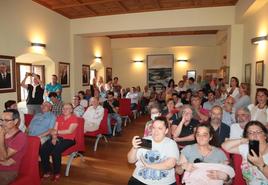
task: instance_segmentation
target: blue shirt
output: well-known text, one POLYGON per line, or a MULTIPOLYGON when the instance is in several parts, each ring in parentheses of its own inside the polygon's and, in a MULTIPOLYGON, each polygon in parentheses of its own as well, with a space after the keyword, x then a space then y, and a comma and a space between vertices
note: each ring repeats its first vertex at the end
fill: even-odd
POLYGON ((51 112, 47 112, 45 113, 37 113, 33 118, 29 126, 29 135, 32 136, 37 136, 47 131, 48 131, 48 129, 54 128, 55 123, 56 119, 55 115, 51 112))
MULTIPOLYGON (((57 92, 58 90, 62 90, 62 85, 59 83, 55 83, 57 84, 53 85, 50 83, 48 84, 46 84, 45 89, 48 93, 53 92, 57 92)), ((61 100, 61 95, 58 95, 58 99, 61 100)), ((47 96, 47 101, 51 101, 50 100, 47 96)))

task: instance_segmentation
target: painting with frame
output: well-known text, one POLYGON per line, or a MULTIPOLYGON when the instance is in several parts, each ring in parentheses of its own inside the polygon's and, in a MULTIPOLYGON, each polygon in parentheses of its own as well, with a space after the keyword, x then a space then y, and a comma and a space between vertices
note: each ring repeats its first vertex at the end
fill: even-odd
POLYGON ((255 82, 257 86, 263 86, 264 80, 264 61, 257 61, 256 63, 256 67, 255 74, 256 74, 255 78, 255 82))
POLYGON ((169 81, 169 80, 173 78, 173 74, 174 58, 173 54, 158 54, 156 55, 147 55, 147 83, 149 87, 149 88, 154 87, 155 87, 157 91, 160 91, 163 86, 167 86, 169 81))
POLYGON ((89 86, 90 82, 90 65, 82 65, 82 86, 89 86))
POLYGON ((70 87, 70 65, 69 63, 59 62, 59 82, 62 86, 63 87, 70 87))
POLYGON ((0 55, 0 93, 16 92, 16 82, 15 65, 15 58, 14 56, 10 56, 0 55))

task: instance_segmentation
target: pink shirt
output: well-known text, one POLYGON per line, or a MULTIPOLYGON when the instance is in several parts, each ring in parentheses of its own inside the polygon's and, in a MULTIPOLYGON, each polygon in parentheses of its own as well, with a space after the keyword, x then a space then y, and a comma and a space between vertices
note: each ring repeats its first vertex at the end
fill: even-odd
POLYGON ((9 148, 10 148, 16 151, 18 151, 11 157, 15 162, 16 163, 10 166, 4 166, 0 164, 0 171, 18 171, 18 170, 20 166, 21 161, 26 151, 27 141, 27 137, 23 132, 19 131, 19 133, 14 137, 9 138, 5 139, 5 143, 8 149, 9 148))

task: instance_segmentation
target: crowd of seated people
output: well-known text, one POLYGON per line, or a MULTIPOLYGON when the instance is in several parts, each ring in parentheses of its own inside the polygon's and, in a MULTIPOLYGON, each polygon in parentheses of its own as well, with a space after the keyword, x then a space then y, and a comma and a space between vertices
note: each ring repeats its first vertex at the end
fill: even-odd
MULTIPOLYGON (((210 81, 195 82, 193 78, 186 80, 185 77, 179 81, 177 88, 173 79, 166 87, 162 87, 158 92, 152 87, 149 101, 148 89, 146 92, 146 96, 148 104, 148 111, 151 115, 151 119, 145 124, 144 137, 152 136, 156 116, 164 116, 168 124, 165 136, 175 141, 180 152, 179 159, 176 159, 176 166, 172 165, 164 169, 160 167, 158 168, 159 161, 151 161, 149 168, 144 160, 147 156, 148 149, 144 148, 139 138, 134 137, 132 141, 133 146, 128 154, 129 163, 136 163, 136 168, 132 176, 129 181, 129 184, 145 184, 148 182, 157 184, 160 180, 151 176, 142 174, 147 170, 149 175, 153 173, 163 175, 160 179, 164 181, 169 179, 164 175, 165 170, 176 169, 176 173, 185 175, 182 180, 185 184, 193 184, 193 179, 201 184, 231 184, 236 172, 232 169, 232 153, 241 155, 243 160, 241 164, 242 174, 239 178, 244 179, 244 184, 254 185, 261 184, 268 185, 268 133, 268 90, 265 88, 258 88, 255 97, 255 102, 251 102, 249 91, 249 85, 245 83, 240 84, 236 77, 231 78, 229 87, 225 84, 224 80, 215 78, 210 81), (259 144, 258 153, 249 151, 249 144, 252 140, 256 140, 259 144), (159 170, 156 172, 149 172, 151 170, 159 170), (142 147, 143 152, 139 152, 142 147), (206 176, 202 178, 201 174, 206 176)), ((152 148, 159 151, 158 144, 154 142, 154 138, 151 138, 152 142, 152 148)), ((168 156, 166 160, 161 160, 160 164, 168 162, 168 156)))
MULTIPOLYGON (((252 185, 261 178, 265 185, 268 180, 267 170, 268 160, 266 156, 268 149, 263 138, 267 139, 268 107, 268 91, 265 87, 256 90, 255 102, 251 102, 249 96, 249 86, 244 83, 239 84, 237 77, 231 77, 230 87, 228 87, 222 79, 203 80, 183 77, 178 83, 177 88, 174 80, 170 80, 167 87, 163 86, 160 91, 153 87, 145 86, 142 93, 139 86, 122 88, 117 77, 105 84, 102 79, 94 80, 94 84, 85 91, 80 91, 70 100, 61 99, 62 88, 57 81, 57 75, 52 75, 52 82, 44 86, 44 101, 40 105, 40 111, 34 113, 33 119, 27 129, 23 121, 24 115, 19 112, 20 120, 14 124, 15 128, 32 136, 38 136, 41 140, 41 147, 40 151, 42 168, 45 177, 52 176, 55 181, 59 179, 61 160, 61 153, 68 148, 75 144, 74 136, 76 132, 77 122, 77 116, 85 119, 84 132, 92 132, 97 131, 104 115, 104 108, 108 111, 107 125, 108 129, 107 135, 111 137, 113 132, 111 127, 115 126, 115 135, 120 136, 122 132, 122 119, 119 113, 120 98, 130 99, 131 109, 139 111, 143 114, 151 114, 150 120, 145 124, 144 137, 152 141, 152 148, 158 150, 154 154, 140 148, 141 140, 134 137, 132 142, 133 146, 128 155, 129 162, 136 163, 137 167, 128 184, 149 183, 160 180, 169 184, 174 184, 175 167, 180 175, 183 170, 191 175, 192 170, 187 170, 195 165, 192 159, 199 158, 201 162, 225 165, 226 169, 226 157, 219 147, 223 147, 229 153, 241 154, 244 161, 249 160, 248 165, 254 169, 258 175, 252 179, 246 178, 247 182, 252 185), (240 145, 245 144, 254 139, 259 141, 262 159, 253 153, 247 160, 245 151, 240 151, 240 145), (166 147, 172 147, 173 154, 166 154, 162 145, 167 142, 166 147), (147 161, 148 155, 160 155, 155 162, 147 161), (251 121, 256 121, 264 126, 257 125, 248 126, 251 121), (53 161, 53 168, 50 167, 48 159, 51 154, 53 161), (160 177, 153 177, 154 175, 145 175, 149 173, 160 173, 160 177), (245 129, 255 128, 245 132, 245 129), (215 151, 217 156, 214 161, 215 151), (153 170, 148 172, 147 168, 153 170), (239 150, 234 149, 238 146, 239 150)), ((208 175, 209 180, 220 180, 224 183, 229 183, 233 177, 232 170, 218 172, 215 164, 215 169, 212 168, 208 175)), ((16 101, 10 100, 5 103, 5 110, 17 110, 16 101)), ((7 119, 2 117, 1 126, 6 125, 7 119)), ((16 173, 12 174, 12 179, 16 178, 17 168, 12 168, 16 173)), ((8 158, 13 160, 13 156, 4 156, 8 158)), ((183 181, 187 184, 187 178, 183 181)), ((36 80, 36 84, 41 83, 36 80)), ((25 82, 21 84, 26 86, 25 82)))

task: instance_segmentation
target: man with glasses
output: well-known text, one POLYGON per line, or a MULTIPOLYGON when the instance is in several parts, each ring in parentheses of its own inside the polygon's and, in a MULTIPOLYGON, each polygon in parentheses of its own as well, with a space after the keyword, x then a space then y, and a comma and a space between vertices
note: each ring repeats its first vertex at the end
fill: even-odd
POLYGON ((243 108, 239 108, 236 112, 236 117, 237 123, 231 125, 230 130, 230 139, 239 139, 243 137, 243 133, 245 126, 251 119, 251 117, 249 109, 245 107, 241 107, 243 108))
POLYGON ((5 110, 1 117, 0 122, 0 184, 3 185, 7 185, 11 183, 17 176, 20 165, 20 163, 26 151, 27 138, 25 134, 18 129, 19 119, 19 113, 17 110, 13 109, 8 109, 10 110, 5 110))

